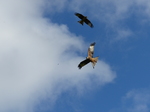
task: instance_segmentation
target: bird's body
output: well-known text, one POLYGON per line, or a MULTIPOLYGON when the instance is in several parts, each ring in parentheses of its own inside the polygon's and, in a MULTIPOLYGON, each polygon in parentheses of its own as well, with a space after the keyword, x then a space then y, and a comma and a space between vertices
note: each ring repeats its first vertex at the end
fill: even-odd
POLYGON ((80 63, 78 66, 79 70, 80 69, 84 66, 90 62, 92 63, 93 69, 98 60, 98 57, 93 58, 94 51, 94 47, 95 43, 96 42, 92 43, 88 49, 88 55, 85 60, 84 60, 81 62, 80 63))
POLYGON ((78 21, 79 23, 83 25, 84 23, 84 22, 92 28, 94 27, 92 23, 87 19, 87 16, 83 16, 83 15, 79 13, 76 13, 74 14, 82 20, 78 21))

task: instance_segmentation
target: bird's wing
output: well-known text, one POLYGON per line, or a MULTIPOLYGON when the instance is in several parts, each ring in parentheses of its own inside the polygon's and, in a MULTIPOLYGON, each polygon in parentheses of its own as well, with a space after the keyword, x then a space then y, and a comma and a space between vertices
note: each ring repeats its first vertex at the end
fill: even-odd
POLYGON ((88 59, 86 59, 81 62, 80 63, 78 66, 79 70, 80 69, 84 66, 90 62, 90 60, 88 59))
POLYGON ((92 23, 87 19, 86 18, 84 22, 92 28, 94 27, 92 23))
POLYGON ((94 52, 94 45, 97 43, 93 42, 95 43, 92 43, 88 49, 88 57, 91 57, 92 59, 94 52))
POLYGON ((75 13, 75 15, 79 17, 81 19, 85 18, 84 17, 83 15, 79 13, 75 13))

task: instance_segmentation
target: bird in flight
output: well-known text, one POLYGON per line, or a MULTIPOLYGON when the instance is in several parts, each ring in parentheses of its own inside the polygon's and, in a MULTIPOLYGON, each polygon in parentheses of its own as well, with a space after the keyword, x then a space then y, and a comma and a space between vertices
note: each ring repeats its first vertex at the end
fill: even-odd
POLYGON ((86 59, 79 63, 78 68, 80 69, 84 66, 90 62, 92 63, 93 69, 98 60, 98 57, 93 58, 94 50, 94 46, 96 43, 95 42, 91 44, 88 49, 88 57, 87 55, 86 59))
POLYGON ((94 27, 92 23, 87 19, 87 16, 83 16, 83 15, 79 13, 76 13, 74 14, 82 20, 78 21, 79 23, 83 25, 84 23, 84 22, 92 28, 94 27))

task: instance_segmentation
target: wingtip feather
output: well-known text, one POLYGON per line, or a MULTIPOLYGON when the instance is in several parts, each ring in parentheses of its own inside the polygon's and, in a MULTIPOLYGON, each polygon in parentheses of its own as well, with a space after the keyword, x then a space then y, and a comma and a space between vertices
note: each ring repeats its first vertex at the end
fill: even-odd
POLYGON ((97 43, 94 42, 90 44, 92 45, 90 46, 93 46, 97 43))
POLYGON ((79 66, 77 67, 80 69, 83 67, 79 66))

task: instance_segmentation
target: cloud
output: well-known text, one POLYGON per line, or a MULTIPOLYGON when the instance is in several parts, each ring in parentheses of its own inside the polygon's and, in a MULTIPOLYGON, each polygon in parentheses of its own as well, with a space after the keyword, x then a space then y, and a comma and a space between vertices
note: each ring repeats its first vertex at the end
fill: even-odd
POLYGON ((150 91, 147 89, 141 89, 137 90, 133 90, 127 93, 126 97, 124 98, 128 101, 127 102, 131 101, 130 102, 129 104, 126 104, 129 106, 127 110, 130 112, 148 112, 150 108, 149 109, 150 101, 150 91), (130 104, 130 106, 128 105, 130 104))
POLYGON ((3 0, 0 5, 1 9, 0 11, 1 15, 0 22, 1 22, 0 29, 1 30, 0 37, 0 96, 0 111, 5 112, 33 112, 35 108, 40 102, 43 98, 44 99, 48 98, 51 102, 55 102, 61 93, 70 89, 75 88, 76 92, 80 94, 87 90, 89 84, 92 86, 92 82, 101 87, 106 84, 112 82, 115 77, 115 73, 108 64, 102 61, 99 61, 95 69, 92 68, 90 64, 81 70, 78 69, 77 66, 80 61, 84 59, 83 57, 79 56, 79 52, 83 52, 88 49, 85 47, 86 43, 81 38, 70 32, 68 27, 65 25, 60 25, 52 23, 42 16, 44 11, 43 6, 44 8, 46 2, 41 0, 18 0, 14 1, 8 0, 3 0))
POLYGON ((113 41, 119 41, 117 40, 127 39, 127 37, 129 37, 133 35, 133 32, 131 30, 127 29, 124 29, 120 30, 122 29, 118 29, 114 39, 113 41))
POLYGON ((115 109, 112 111, 109 112, 121 112, 119 111, 126 112, 149 112, 150 108, 150 90, 147 88, 143 89, 138 89, 129 91, 123 98, 122 100, 122 104, 120 108, 115 109))
MULTIPOLYGON (((90 17, 91 20, 95 20, 100 22, 101 23, 105 23, 106 27, 105 27, 107 31, 111 31, 108 33, 113 33, 110 35, 114 35, 114 40, 123 40, 132 37, 134 33, 136 33, 140 31, 134 32, 134 31, 131 26, 131 22, 133 24, 137 24, 138 26, 136 27, 141 27, 141 25, 145 25, 149 24, 150 16, 150 1, 148 0, 106 0, 92 0, 94 1, 88 0, 71 0, 73 1, 62 0, 59 4, 58 0, 56 0, 55 4, 53 4, 54 9, 56 9, 56 11, 68 10, 70 11, 71 10, 75 12, 79 12, 84 14, 90 17), (118 36, 120 36, 120 32, 127 32, 122 34, 121 33, 121 37, 118 36)), ((51 3, 50 7, 52 5, 51 3)))
POLYGON ((150 14, 150 1, 148 0, 111 0, 92 0, 94 1, 88 0, 81 0, 83 1, 77 0, 71 0, 73 1, 66 0, 62 0, 61 2, 58 0, 55 1, 49 0, 47 4, 47 5, 49 9, 50 10, 54 12, 66 10, 78 11, 82 13, 87 14, 87 16, 90 16, 90 18, 104 22, 110 26, 111 28, 112 24, 114 26, 118 25, 123 22, 126 18, 127 19, 133 15, 131 14, 135 14, 138 18, 143 19, 147 18, 145 19, 149 20, 150 14), (116 23, 120 22, 119 23, 119 24, 116 23))

